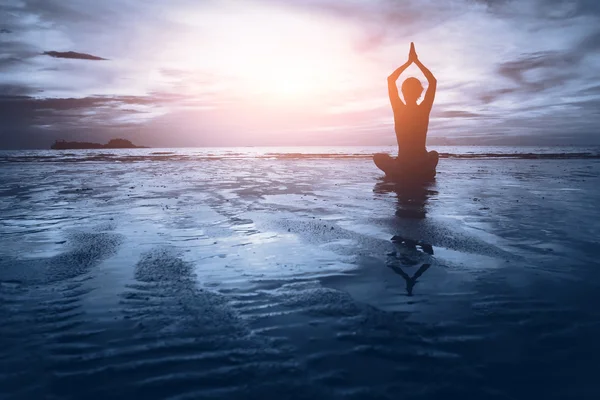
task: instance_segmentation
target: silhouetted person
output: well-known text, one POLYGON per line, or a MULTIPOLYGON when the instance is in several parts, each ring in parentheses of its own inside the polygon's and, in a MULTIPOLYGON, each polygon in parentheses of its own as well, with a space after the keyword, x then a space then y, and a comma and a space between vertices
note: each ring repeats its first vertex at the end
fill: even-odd
POLYGON ((436 79, 433 75, 418 59, 413 43, 411 43, 408 61, 393 72, 388 78, 388 84, 389 96, 394 115, 395 129, 398 145, 398 157, 394 158, 386 154, 375 154, 374 161, 378 168, 384 171, 389 178, 434 178, 439 156, 436 151, 426 152, 426 138, 428 129, 430 112, 434 101, 437 83, 436 79), (429 85, 422 102, 417 104, 418 99, 422 96, 423 88, 419 79, 412 77, 405 80, 402 85, 402 92, 405 103, 400 99, 396 82, 400 76, 412 63, 416 64, 426 77, 429 85))

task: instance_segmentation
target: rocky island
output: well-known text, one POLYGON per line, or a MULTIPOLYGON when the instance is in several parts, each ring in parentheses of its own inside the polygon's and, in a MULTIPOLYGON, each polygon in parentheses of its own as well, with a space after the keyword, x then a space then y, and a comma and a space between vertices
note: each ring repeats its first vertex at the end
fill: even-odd
POLYGON ((138 146, 134 145, 131 141, 124 139, 119 138, 110 140, 107 144, 103 144, 87 142, 70 142, 63 140, 57 140, 50 148, 56 150, 79 149, 120 149, 143 148, 148 148, 144 146, 138 146))

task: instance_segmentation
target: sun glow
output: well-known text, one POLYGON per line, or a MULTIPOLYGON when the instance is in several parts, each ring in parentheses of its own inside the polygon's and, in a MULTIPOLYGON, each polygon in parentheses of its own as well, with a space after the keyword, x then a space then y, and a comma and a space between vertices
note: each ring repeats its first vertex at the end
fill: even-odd
POLYGON ((324 64, 318 65, 301 60, 279 61, 267 59, 256 62, 247 68, 239 77, 245 84, 248 93, 253 93, 259 96, 263 96, 265 101, 299 101, 325 95, 336 90, 336 75, 330 66, 324 64))
POLYGON ((254 102, 267 103, 294 103, 311 101, 333 95, 348 82, 349 66, 358 65, 354 52, 349 43, 350 27, 328 21, 322 21, 323 17, 291 11, 286 8, 247 6, 240 2, 233 2, 235 8, 221 8, 212 15, 188 13, 184 15, 178 15, 177 19, 184 19, 192 28, 189 33, 178 39, 176 47, 172 45, 174 68, 213 70, 229 84, 238 97, 245 97, 254 102), (202 34, 207 31, 211 32, 210 38, 202 34))
MULTIPOLYGON (((145 55, 155 63, 158 77, 148 75, 147 80, 157 86, 162 82, 165 88, 176 89, 181 101, 173 106, 178 110, 160 121, 167 126, 176 123, 192 138, 199 134, 198 127, 207 132, 220 133, 205 140, 202 145, 211 145, 225 139, 219 136, 222 131, 231 143, 306 143, 313 139, 318 142, 323 135, 343 135, 354 125, 363 131, 378 111, 377 106, 387 107, 385 78, 390 72, 376 55, 356 46, 365 33, 352 24, 324 14, 304 12, 289 5, 279 7, 272 2, 247 2, 224 0, 217 6, 176 8, 168 15, 180 29, 165 32, 154 48, 161 49, 145 55), (361 107, 365 101, 369 102, 367 112, 361 107)), ((147 41, 158 39, 154 36, 147 41)))

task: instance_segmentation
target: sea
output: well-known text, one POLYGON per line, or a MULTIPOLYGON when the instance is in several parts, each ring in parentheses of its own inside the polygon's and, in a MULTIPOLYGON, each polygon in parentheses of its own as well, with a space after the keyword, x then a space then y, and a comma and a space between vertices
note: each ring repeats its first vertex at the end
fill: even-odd
POLYGON ((431 146, 441 157, 435 180, 414 186, 387 182, 371 160, 373 153, 394 153, 395 147, 278 147, 0 151, 0 399, 345 399, 356 400, 407 399, 600 399, 597 371, 600 348, 600 147, 511 147, 431 146))

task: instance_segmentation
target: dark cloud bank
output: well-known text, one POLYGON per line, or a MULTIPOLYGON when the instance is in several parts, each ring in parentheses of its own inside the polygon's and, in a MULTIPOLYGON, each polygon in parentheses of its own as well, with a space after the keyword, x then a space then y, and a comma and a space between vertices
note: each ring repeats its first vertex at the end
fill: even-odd
POLYGON ((80 53, 71 51, 65 52, 51 51, 47 51, 42 54, 52 57, 57 58, 71 59, 88 60, 100 61, 101 60, 106 60, 108 59, 84 53, 80 53))

